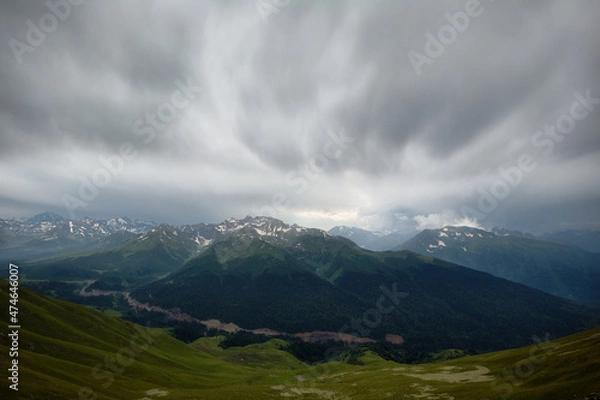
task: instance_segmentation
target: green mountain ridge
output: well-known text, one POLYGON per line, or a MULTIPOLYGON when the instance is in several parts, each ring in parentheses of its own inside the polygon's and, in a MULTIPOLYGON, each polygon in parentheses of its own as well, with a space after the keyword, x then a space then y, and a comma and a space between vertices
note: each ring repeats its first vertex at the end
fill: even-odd
POLYGON ((598 325, 597 312, 527 287, 464 267, 410 252, 372 252, 361 249, 346 239, 329 237, 325 240, 309 236, 299 238, 283 249, 255 239, 236 257, 236 244, 219 242, 165 278, 140 287, 131 293, 135 299, 168 309, 177 308, 199 320, 215 319, 234 323, 247 329, 266 328, 288 333, 294 333, 318 330, 348 333, 381 340, 388 334, 401 335, 408 346, 428 351, 456 348, 478 352, 502 349, 526 344, 527 338, 544 331, 561 336, 598 325))

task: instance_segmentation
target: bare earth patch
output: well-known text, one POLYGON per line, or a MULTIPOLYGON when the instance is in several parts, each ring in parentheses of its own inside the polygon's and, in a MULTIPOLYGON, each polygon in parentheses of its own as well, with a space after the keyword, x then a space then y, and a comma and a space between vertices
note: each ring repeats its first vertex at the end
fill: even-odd
POLYGON ((168 395, 169 393, 168 391, 155 388, 157 389, 151 389, 146 391, 145 394, 146 396, 138 400, 152 400, 151 397, 162 397, 168 395))
POLYGON ((152 389, 147 391, 146 390, 146 395, 151 396, 162 397, 168 395, 169 392, 165 390, 157 389, 152 389))
POLYGON ((412 384, 410 387, 417 390, 421 393, 417 394, 408 395, 416 399, 433 400, 455 400, 455 398, 447 393, 443 393, 439 394, 435 393, 436 389, 435 389, 430 386, 425 386, 417 384, 412 384))
POLYGON ((313 388, 307 388, 293 387, 285 389, 284 385, 279 385, 277 386, 271 386, 271 389, 281 391, 280 396, 288 398, 304 398, 305 395, 317 395, 319 398, 327 400, 350 400, 350 398, 346 396, 340 395, 333 391, 328 390, 324 390, 313 388))
POLYGON ((495 378, 489 375, 489 369, 483 366, 475 366, 476 370, 462 371, 456 371, 456 367, 445 367, 440 372, 434 373, 402 373, 402 375, 418 378, 424 380, 432 380, 453 383, 482 382, 491 381, 495 378))

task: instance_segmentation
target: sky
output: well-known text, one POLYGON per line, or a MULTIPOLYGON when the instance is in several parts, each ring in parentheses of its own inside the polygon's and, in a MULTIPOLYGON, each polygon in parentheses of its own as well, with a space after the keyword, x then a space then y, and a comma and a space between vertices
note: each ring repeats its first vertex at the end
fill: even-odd
POLYGON ((49 210, 73 218, 122 216, 175 224, 219 221, 251 215, 268 215, 291 223, 327 229, 339 224, 386 231, 405 231, 449 225, 500 226, 532 232, 600 227, 600 1, 380 1, 295 0, 147 1, 52 0, 0 2, 0 218, 17 218, 49 210))

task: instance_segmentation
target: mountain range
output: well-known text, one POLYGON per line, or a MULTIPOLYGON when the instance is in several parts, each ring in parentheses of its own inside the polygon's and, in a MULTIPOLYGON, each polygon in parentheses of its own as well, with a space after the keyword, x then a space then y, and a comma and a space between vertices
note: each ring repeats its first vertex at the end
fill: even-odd
POLYGON ((446 227, 441 229, 425 230, 399 246, 395 250, 410 250, 421 254, 428 255, 536 288, 561 297, 592 305, 600 305, 600 254, 588 252, 571 245, 543 240, 526 235, 516 235, 503 230, 485 231, 480 229, 467 227, 446 227))
POLYGON ((148 231, 158 224, 151 222, 138 221, 125 217, 100 220, 85 217, 81 219, 73 220, 66 219, 56 213, 46 212, 29 218, 15 219, 0 219, 0 261, 13 261, 53 255, 68 251, 90 249, 96 247, 109 246, 122 240, 148 231), (110 235, 116 235, 113 239, 110 235))
POLYGON ((319 229, 304 228, 267 217, 247 217, 239 220, 231 218, 218 224, 200 224, 175 227, 159 225, 117 246, 80 253, 63 255, 22 263, 22 277, 28 280, 74 282, 97 281, 94 287, 129 292, 137 301, 166 309, 177 309, 199 320, 215 319, 250 329, 264 328, 291 334, 312 331, 329 331, 347 333, 360 337, 382 340, 388 335, 400 337, 410 347, 424 351, 433 351, 453 347, 478 352, 524 345, 526 338, 543 330, 564 335, 595 326, 598 313, 530 288, 428 256, 406 251, 373 252, 360 247, 350 240, 319 229))
POLYGON ((561 297, 592 305, 600 303, 599 284, 600 254, 588 252, 567 242, 575 242, 576 237, 593 247, 594 231, 580 231, 558 232, 549 239, 496 227, 490 231, 465 227, 450 227, 434 230, 426 230, 405 241, 401 233, 382 234, 356 228, 336 227, 327 232, 288 224, 272 218, 262 217, 238 219, 230 218, 220 223, 174 226, 133 220, 129 218, 67 220, 57 214, 43 213, 32 217, 18 220, 0 220, 0 261, 23 261, 25 266, 35 265, 35 271, 30 270, 30 279, 45 279, 62 280, 69 278, 92 280, 100 278, 118 288, 131 288, 153 281, 178 268, 213 244, 227 238, 233 238, 238 254, 244 251, 243 245, 253 239, 260 239, 275 246, 284 246, 300 236, 306 235, 318 237, 341 236, 348 238, 361 247, 382 249, 394 246, 394 250, 410 250, 424 255, 428 255, 530 286, 561 297))
MULTIPOLYGON (((213 368, 214 392, 205 392, 210 398, 226 398, 232 394, 221 389, 229 372, 256 381, 256 371, 237 364, 248 357, 254 358, 253 365, 274 370, 301 369, 306 367, 283 350, 295 346, 291 354, 311 353, 311 346, 331 346, 317 341, 349 334, 362 343, 371 343, 376 354, 391 356, 401 350, 403 359, 425 360, 488 352, 528 345, 534 336, 562 337, 600 326, 600 311, 581 304, 596 305, 598 255, 573 246, 503 229, 488 231, 457 226, 423 231, 392 251, 369 251, 349 239, 323 230, 292 225, 270 217, 230 218, 220 223, 173 226, 136 221, 124 218, 104 221, 88 219, 76 223, 52 214, 41 214, 32 218, 5 223, 3 244, 14 250, 41 241, 50 243, 41 257, 19 262, 21 285, 39 289, 52 296, 86 304, 138 321, 155 320, 151 310, 162 310, 176 317, 176 323, 164 327, 184 330, 188 338, 197 339, 187 351, 182 344, 164 336, 152 354, 141 356, 139 365, 145 372, 134 370, 133 376, 149 377, 165 375, 166 365, 180 365, 169 375, 191 390, 170 388, 167 392, 192 393, 199 389, 189 381, 188 366, 213 368), (291 335, 318 342, 313 345, 278 341, 230 351, 219 350, 216 339, 197 337, 207 331, 184 327, 189 321, 208 321, 284 337, 291 335), (131 309, 132 301, 150 312, 131 309), (236 365, 221 362, 234 356, 236 365)), ((78 344, 73 348, 53 327, 44 337, 34 322, 25 337, 38 347, 25 353, 25 359, 47 365, 40 357, 51 357, 57 368, 69 370, 74 359, 117 350, 102 342, 110 340, 120 341, 140 328, 34 294, 24 289, 24 319, 34 319, 44 306, 60 319, 58 326, 78 344), (93 335, 101 340, 86 338, 84 319, 96 326, 107 325, 93 335)), ((91 370, 92 382, 86 373, 69 372, 79 382, 115 398, 98 380, 109 379, 107 374, 94 373, 93 362, 78 361, 85 372, 91 370)), ((373 354, 355 352, 351 348, 344 351, 351 363, 371 363, 378 369, 393 368, 373 354)), ((128 385, 142 392, 157 389, 149 380, 135 386, 124 380, 116 390, 125 392, 128 385)), ((70 383, 57 384, 54 398, 61 398, 63 390, 78 390, 70 383)), ((46 366, 36 373, 42 379, 53 379, 55 369, 46 366)), ((299 393, 285 389, 273 395, 293 396, 299 393)), ((584 374, 584 387, 590 390, 591 377, 584 374)), ((287 387, 279 377, 272 386, 287 387)), ((547 393, 534 384, 536 392, 547 393)), ((355 398, 371 398, 356 393, 355 398)), ((301 395, 317 394, 309 390, 301 395)))
POLYGON ((184 262, 197 255, 214 243, 230 238, 235 245, 235 252, 242 254, 247 244, 253 239, 260 239, 274 245, 282 245, 301 235, 331 236, 325 231, 286 224, 278 220, 265 217, 247 217, 240 220, 231 218, 217 224, 205 224, 185 225, 177 227, 163 224, 154 227, 141 234, 132 236, 130 231, 116 232, 104 237, 91 248, 64 253, 30 261, 23 262, 25 274, 29 279, 44 280, 91 280, 100 279, 123 288, 130 288, 156 279, 182 266, 184 262))
MULTIPOLYGON (((493 227, 485 232, 491 232, 499 236, 508 236, 519 237, 549 241, 574 246, 589 252, 600 253, 600 230, 594 229, 565 230, 561 231, 541 233, 536 235, 530 233, 526 233, 501 227, 493 227)), ((418 233, 396 232, 383 232, 371 231, 355 227, 343 226, 336 226, 328 231, 329 233, 345 237, 353 241, 361 247, 369 250, 378 251, 394 250, 418 233)))

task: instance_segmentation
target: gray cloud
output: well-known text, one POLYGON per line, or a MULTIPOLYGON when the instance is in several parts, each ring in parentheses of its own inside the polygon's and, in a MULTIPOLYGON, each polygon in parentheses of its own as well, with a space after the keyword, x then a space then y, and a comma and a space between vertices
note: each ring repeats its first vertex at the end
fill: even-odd
POLYGON ((442 54, 416 72, 407 54, 412 50, 426 55, 427 32, 436 36, 449 23, 444 14, 465 11, 466 1, 449 1, 435 6, 406 1, 381 0, 372 2, 292 1, 264 22, 252 1, 157 1, 87 2, 73 6, 36 45, 28 44, 30 21, 40 29, 40 19, 52 12, 44 3, 29 1, 0 4, 0 172, 4 178, 0 193, 0 211, 3 216, 19 216, 49 209, 66 215, 65 194, 82 201, 75 214, 98 216, 126 215, 175 223, 214 221, 264 210, 291 222, 327 227, 342 223, 376 229, 396 229, 415 216, 426 222, 461 220, 460 209, 465 206, 476 207, 480 187, 488 191, 502 178, 498 169, 514 167, 523 153, 531 154, 536 165, 493 211, 485 213, 479 224, 507 224, 532 231, 600 223, 600 188, 594 175, 600 166, 600 104, 549 150, 531 141, 537 131, 568 113, 576 91, 600 97, 599 4, 581 1, 494 2, 481 0, 481 15, 470 18, 468 28, 447 45, 442 54), (81 179, 101 178, 105 163, 129 142, 136 154, 114 165, 107 184, 86 200, 81 195, 81 179), (172 96, 190 81, 194 88, 182 107, 172 96), (15 57, 15 40, 29 48, 15 57), (342 130, 348 139, 339 143, 342 130))

